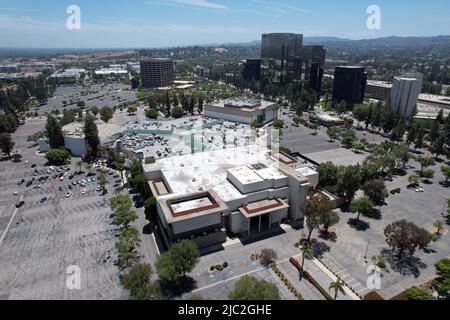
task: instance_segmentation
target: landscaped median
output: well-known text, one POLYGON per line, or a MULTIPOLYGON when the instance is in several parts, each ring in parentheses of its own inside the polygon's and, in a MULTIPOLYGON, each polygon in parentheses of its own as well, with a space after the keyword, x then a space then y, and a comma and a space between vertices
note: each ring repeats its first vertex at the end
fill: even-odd
MULTIPOLYGON (((325 299, 330 300, 334 300, 328 289, 332 285, 343 281, 336 277, 327 269, 315 258, 308 260, 311 263, 309 267, 309 271, 304 270, 301 265, 295 257, 291 257, 289 261, 301 274, 322 294, 325 299), (311 272, 311 269, 315 269, 315 271, 311 272), (319 277, 320 273, 323 276, 319 277)), ((353 300, 362 300, 343 282, 342 288, 342 292, 348 297, 353 300)))
POLYGON ((280 279, 294 296, 299 300, 305 300, 303 296, 295 287, 283 273, 276 265, 277 264, 273 264, 271 268, 280 279))

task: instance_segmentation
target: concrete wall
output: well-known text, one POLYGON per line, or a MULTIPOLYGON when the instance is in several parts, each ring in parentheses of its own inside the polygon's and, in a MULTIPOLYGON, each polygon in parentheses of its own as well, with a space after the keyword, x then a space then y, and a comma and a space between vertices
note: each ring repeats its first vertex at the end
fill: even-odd
POLYGON ((224 243, 226 240, 227 234, 225 230, 221 230, 221 231, 214 233, 207 234, 206 236, 197 237, 193 239, 191 240, 196 243, 199 248, 202 248, 218 244, 224 243))
POLYGON ((174 235, 176 236, 180 234, 187 233, 200 229, 212 226, 221 225, 221 213, 215 213, 213 214, 205 215, 201 216, 193 217, 189 219, 179 221, 171 223, 174 235))
POLYGON ((224 113, 216 112, 206 109, 205 110, 205 117, 207 117, 215 119, 221 119, 233 122, 245 124, 251 124, 252 120, 250 116, 244 117, 245 116, 240 116, 224 113))
POLYGON ((241 212, 236 211, 229 214, 229 227, 231 232, 237 234, 245 232, 247 232, 249 227, 250 221, 250 219, 246 219, 242 214, 241 212))
POLYGON ((78 157, 87 154, 87 150, 85 138, 83 137, 64 137, 64 140, 65 148, 71 151, 72 155, 78 157))
POLYGON ((39 139, 38 142, 39 147, 40 151, 40 152, 44 153, 50 151, 51 149, 50 145, 49 144, 47 139, 39 139))

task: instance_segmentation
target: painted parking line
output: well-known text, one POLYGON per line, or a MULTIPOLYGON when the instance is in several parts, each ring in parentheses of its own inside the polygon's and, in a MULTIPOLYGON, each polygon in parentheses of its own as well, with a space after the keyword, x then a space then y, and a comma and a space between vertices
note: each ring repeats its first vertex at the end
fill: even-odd
MULTIPOLYGON (((11 225, 19 209, 20 208, 16 208, 9 222, 0 239, 0 247, 7 233, 8 232, 11 225)), ((23 200, 23 196, 22 194, 19 201, 21 201, 23 200)))

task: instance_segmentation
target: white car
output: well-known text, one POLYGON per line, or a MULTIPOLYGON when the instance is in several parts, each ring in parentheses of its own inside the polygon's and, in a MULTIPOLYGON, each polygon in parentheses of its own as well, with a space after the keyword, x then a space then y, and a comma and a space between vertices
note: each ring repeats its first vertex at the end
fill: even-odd
POLYGON ((85 189, 83 189, 81 193, 82 195, 86 194, 87 190, 85 189))
POLYGON ((14 195, 17 196, 18 194, 17 190, 15 193, 14 191, 14 195))
POLYGON ((424 189, 422 188, 417 188, 414 190, 418 193, 423 193, 424 191, 424 189))
POLYGON ((72 196, 72 194, 73 193, 69 192, 66 194, 66 198, 68 198, 72 196))

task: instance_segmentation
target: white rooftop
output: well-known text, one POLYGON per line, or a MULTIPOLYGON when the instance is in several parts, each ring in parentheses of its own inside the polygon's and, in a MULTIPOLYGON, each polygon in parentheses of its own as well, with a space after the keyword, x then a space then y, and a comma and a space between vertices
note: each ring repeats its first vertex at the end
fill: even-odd
POLYGON ((227 180, 227 173, 228 169, 241 179, 256 182, 263 181, 267 177, 272 179, 283 174, 276 174, 278 162, 268 155, 269 150, 255 145, 246 146, 219 150, 160 159, 153 164, 143 164, 144 172, 150 172, 160 170, 173 193, 170 197, 183 195, 212 189, 218 193, 221 198, 225 201, 242 198, 242 194, 227 180), (258 175, 247 166, 255 164, 263 164, 268 169, 263 169, 262 174, 258 175))

